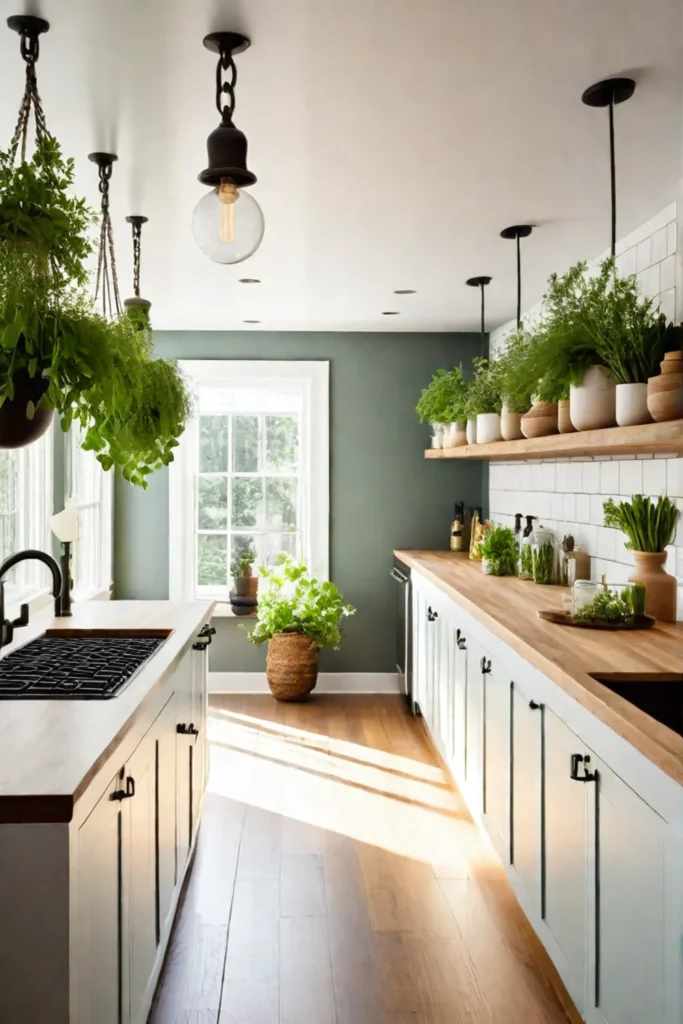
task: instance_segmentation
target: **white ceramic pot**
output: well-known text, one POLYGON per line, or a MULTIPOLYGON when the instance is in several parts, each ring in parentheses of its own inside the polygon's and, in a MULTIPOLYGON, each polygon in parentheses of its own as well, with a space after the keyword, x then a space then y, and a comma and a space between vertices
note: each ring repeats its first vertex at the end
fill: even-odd
POLYGON ((522 413, 515 413, 508 411, 504 405, 501 414, 501 430, 502 438, 507 441, 521 439, 522 437, 521 423, 522 413))
POLYGON ((651 422, 651 418, 647 405, 647 383, 630 383, 626 384, 617 384, 616 389, 616 421, 619 426, 639 425, 651 422))
POLYGON ((463 446, 467 443, 466 436, 466 428, 464 423, 451 423, 446 425, 443 435, 443 448, 454 448, 463 446))
POLYGON ((443 444, 444 432, 444 428, 443 424, 431 423, 432 430, 431 447, 435 449, 440 449, 445 446, 443 444))
POLYGON ((476 435, 478 444, 487 444, 502 440, 501 423, 501 418, 500 414, 494 413, 487 413, 485 414, 478 414, 476 420, 476 435))
POLYGON ((471 445, 477 443, 477 419, 468 419, 466 423, 466 437, 467 443, 471 445))
POLYGON ((616 384, 604 367, 595 365, 588 368, 580 385, 570 385, 570 419, 577 431, 593 430, 613 426, 616 418, 616 384))

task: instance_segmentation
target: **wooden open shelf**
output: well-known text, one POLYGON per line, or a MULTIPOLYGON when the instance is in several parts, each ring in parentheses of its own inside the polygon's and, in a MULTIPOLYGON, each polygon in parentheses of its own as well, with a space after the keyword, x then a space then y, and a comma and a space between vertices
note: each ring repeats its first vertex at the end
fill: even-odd
POLYGON ((429 459, 458 459, 504 461, 621 455, 665 454, 675 457, 683 455, 683 420, 554 435, 539 438, 497 442, 479 445, 469 445, 448 449, 427 449, 424 455, 429 459))

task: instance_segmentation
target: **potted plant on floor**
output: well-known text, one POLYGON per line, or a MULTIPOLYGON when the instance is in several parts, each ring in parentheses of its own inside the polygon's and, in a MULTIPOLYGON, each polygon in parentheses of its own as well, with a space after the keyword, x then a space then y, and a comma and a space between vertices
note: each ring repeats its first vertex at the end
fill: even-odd
POLYGON ((627 536, 626 547, 633 552, 635 568, 628 581, 642 583, 646 589, 646 614, 665 621, 676 621, 677 579, 663 570, 667 557, 666 548, 674 542, 678 512, 675 502, 667 497, 661 495, 655 504, 649 497, 637 494, 629 501, 616 502, 610 498, 603 503, 605 526, 618 528, 627 536))
POLYGON ((519 547, 513 530, 504 526, 492 525, 484 534, 479 546, 479 550, 482 560, 482 569, 484 574, 497 576, 516 575, 519 547))
POLYGON ((501 425, 501 417, 502 399, 499 380, 495 363, 486 358, 477 358, 473 359, 474 375, 468 387, 466 406, 468 421, 476 418, 476 444, 484 444, 502 440, 501 425))
POLYGON ((293 701, 305 699, 316 685, 318 672, 318 657, 320 649, 326 647, 338 648, 342 640, 341 624, 344 618, 354 613, 355 609, 343 599, 335 584, 329 581, 319 581, 310 574, 305 564, 296 562, 288 556, 281 556, 281 562, 274 568, 262 568, 261 573, 264 583, 257 615, 257 624, 248 634, 248 640, 258 646, 268 641, 266 672, 268 683, 273 696, 279 701, 293 701))

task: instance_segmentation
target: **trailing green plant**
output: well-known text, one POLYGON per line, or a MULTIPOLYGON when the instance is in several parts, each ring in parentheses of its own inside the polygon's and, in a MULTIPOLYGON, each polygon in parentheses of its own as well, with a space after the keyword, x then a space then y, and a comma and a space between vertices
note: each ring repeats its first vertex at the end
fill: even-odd
MULTIPOLYGON (((47 135, 38 141, 32 159, 15 166, 11 152, 0 154, 0 405, 14 398, 17 379, 42 379, 47 387, 37 406, 53 408, 61 417, 64 431, 77 421, 85 430, 84 448, 94 451, 103 468, 119 467, 127 481, 145 488, 149 472, 170 462, 190 411, 188 394, 176 364, 154 358, 149 326, 125 315, 110 322, 94 313, 84 290, 88 277, 84 262, 94 249, 87 233, 95 218, 83 200, 71 197, 74 174, 73 161, 64 159, 56 141, 47 135)), ((26 411, 29 419, 35 413, 30 402, 26 411)))
POLYGON ((498 576, 515 575, 517 570, 518 549, 517 540, 514 533, 510 528, 504 526, 492 525, 484 534, 479 546, 479 550, 483 561, 487 563, 486 571, 490 574, 498 576))
POLYGON ((535 583, 547 585, 552 583, 554 578, 555 552, 554 543, 550 540, 543 540, 532 543, 532 567, 533 579, 535 583))
POLYGON ((644 615, 645 599, 645 587, 641 584, 626 586, 619 590, 610 589, 604 582, 598 591, 594 600, 572 613, 572 619, 580 621, 605 622, 619 622, 626 623, 632 621, 634 617, 644 615))
POLYGON ((261 567, 260 573, 263 584, 257 612, 257 624, 248 632, 248 640, 258 646, 280 633, 306 634, 319 648, 330 646, 337 649, 342 641, 341 621, 356 610, 344 600, 335 584, 329 581, 320 581, 311 575, 303 562, 297 562, 284 554, 275 568, 261 567))
POLYGON ((422 390, 421 395, 416 407, 420 422, 441 423, 460 423, 466 421, 465 406, 469 384, 465 378, 461 363, 450 371, 441 368, 435 373, 428 387, 422 390))
POLYGON ((619 528, 627 537, 626 547, 631 550, 641 552, 663 552, 673 541, 675 535, 678 516, 678 510, 674 501, 667 496, 660 496, 655 504, 647 495, 635 494, 630 501, 615 502, 611 497, 603 503, 605 526, 619 528))
POLYGON ((500 387, 500 382, 495 362, 483 357, 476 357, 473 361, 474 369, 474 375, 469 384, 465 406, 466 415, 468 419, 475 418, 478 414, 495 413, 500 413, 502 406, 502 397, 500 387))
POLYGON ((231 567, 231 575, 233 579, 242 578, 250 578, 253 574, 252 567, 256 559, 256 554, 253 549, 241 553, 232 560, 231 567))

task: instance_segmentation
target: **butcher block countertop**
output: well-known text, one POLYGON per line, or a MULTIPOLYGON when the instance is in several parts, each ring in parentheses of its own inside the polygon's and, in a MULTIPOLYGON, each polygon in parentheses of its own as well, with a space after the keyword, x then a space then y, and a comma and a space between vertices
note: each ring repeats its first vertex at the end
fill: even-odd
POLYGON ((683 786, 683 738, 593 679, 589 673, 683 672, 683 623, 658 624, 650 630, 618 632, 569 628, 543 621, 536 616, 539 609, 560 609, 565 588, 541 586, 512 577, 483 576, 480 563, 470 561, 466 555, 425 551, 396 551, 395 555, 413 570, 427 579, 524 658, 648 758, 670 777, 683 786))
POLYGON ((145 699, 162 685, 177 666, 203 624, 209 621, 213 605, 208 601, 182 602, 156 601, 95 601, 73 605, 71 618, 54 618, 49 610, 37 613, 27 627, 16 629, 14 642, 1 651, 4 656, 50 629, 67 634, 75 630, 148 630, 171 631, 166 640, 117 696, 103 700, 0 700, 0 822, 67 822, 71 820, 74 803, 132 726, 145 699))

